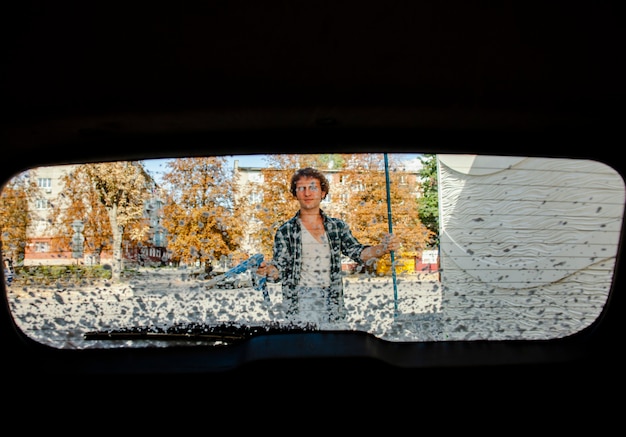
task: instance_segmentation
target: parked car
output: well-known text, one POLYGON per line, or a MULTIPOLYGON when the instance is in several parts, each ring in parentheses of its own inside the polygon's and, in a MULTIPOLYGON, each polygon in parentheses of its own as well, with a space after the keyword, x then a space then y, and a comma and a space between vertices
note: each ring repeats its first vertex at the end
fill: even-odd
POLYGON ((232 289, 250 287, 255 287, 255 276, 252 272, 248 271, 243 272, 234 274, 229 276, 225 276, 217 282, 216 282, 214 286, 221 289, 232 289))

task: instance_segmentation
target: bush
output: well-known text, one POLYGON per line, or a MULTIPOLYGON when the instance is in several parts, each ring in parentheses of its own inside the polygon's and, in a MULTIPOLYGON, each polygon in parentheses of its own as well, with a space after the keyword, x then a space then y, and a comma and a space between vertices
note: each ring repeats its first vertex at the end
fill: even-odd
POLYGON ((103 265, 90 266, 78 265, 40 265, 36 266, 22 266, 14 268, 14 283, 27 284, 41 284, 48 285, 54 283, 72 283, 82 280, 107 280, 112 278, 111 269, 103 265))

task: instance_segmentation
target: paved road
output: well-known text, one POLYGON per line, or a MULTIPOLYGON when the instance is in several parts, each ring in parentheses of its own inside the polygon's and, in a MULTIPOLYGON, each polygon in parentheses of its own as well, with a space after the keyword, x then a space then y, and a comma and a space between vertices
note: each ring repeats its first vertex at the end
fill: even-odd
MULTIPOLYGON (((206 281, 193 277, 186 269, 143 269, 138 276, 119 284, 95 283, 68 286, 24 287, 16 283, 9 288, 9 304, 19 327, 31 337, 42 343, 62 348, 118 347, 120 343, 84 340, 85 332, 119 329, 131 327, 165 327, 180 324, 201 323, 206 324, 233 323, 252 324, 285 322, 279 284, 268 284, 269 302, 264 300, 261 292, 251 288, 206 290, 206 281)), ((439 282, 424 276, 398 276, 395 286, 391 278, 372 278, 360 276, 345 278, 345 300, 349 315, 345 324, 328 327, 334 329, 355 329, 369 332, 381 338, 402 341, 437 340, 440 335, 441 290, 439 282)))

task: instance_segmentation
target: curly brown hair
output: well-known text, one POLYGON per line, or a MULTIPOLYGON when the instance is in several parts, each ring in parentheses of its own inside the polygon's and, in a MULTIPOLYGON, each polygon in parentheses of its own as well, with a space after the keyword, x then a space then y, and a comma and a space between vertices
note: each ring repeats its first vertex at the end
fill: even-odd
MULTIPOLYGON (((328 180, 323 173, 316 169, 310 167, 306 167, 298 170, 294 173, 291 179, 290 186, 290 190, 293 196, 296 197, 296 185, 299 180, 304 177, 310 177, 314 178, 318 180, 322 191, 328 194, 330 189, 330 185, 328 180)), ((327 197, 325 194, 323 198, 327 197)))

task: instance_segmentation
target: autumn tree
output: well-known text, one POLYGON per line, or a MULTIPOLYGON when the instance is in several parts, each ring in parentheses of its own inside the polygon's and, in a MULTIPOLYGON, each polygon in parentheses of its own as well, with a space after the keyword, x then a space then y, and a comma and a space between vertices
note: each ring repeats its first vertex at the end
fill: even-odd
POLYGON ((239 212, 240 206, 237 194, 238 190, 234 174, 227 166, 225 157, 193 157, 177 159, 168 162, 166 171, 163 176, 163 189, 166 194, 166 200, 163 212, 164 217, 162 223, 168 233, 168 241, 167 245, 170 257, 175 262, 211 264, 215 260, 219 261, 226 257, 239 255, 240 244, 244 223, 239 212))
POLYGON ((86 250, 100 262, 100 257, 105 250, 112 250, 111 242, 113 237, 108 214, 104 204, 100 200, 100 195, 94 187, 94 183, 85 169, 77 168, 76 171, 69 171, 64 173, 60 180, 63 187, 60 193, 51 203, 51 211, 49 217, 49 235, 51 235, 51 248, 54 253, 68 250, 71 246, 71 240, 73 233, 72 225, 77 219, 83 223, 86 250))
POLYGON ((28 204, 33 201, 39 195, 40 191, 34 181, 30 179, 28 173, 22 173, 9 181, 2 189, 0 196, 0 226, 2 249, 3 255, 15 262, 23 260, 24 256, 28 230, 33 220, 33 216, 28 204))
POLYGON ((392 231, 402 240, 403 251, 397 254, 398 258, 404 256, 413 257, 425 247, 430 238, 430 232, 421 222, 418 215, 416 199, 417 182, 412 174, 399 167, 392 157, 388 157, 388 172, 385 171, 384 154, 353 154, 345 157, 346 166, 341 173, 339 186, 331 187, 331 192, 337 192, 332 199, 336 201, 341 200, 342 211, 341 216, 351 227, 355 236, 364 244, 379 244, 383 234, 389 232, 389 219, 391 219, 392 231), (387 176, 389 178, 390 206, 387 202, 387 176), (391 218, 389 212, 389 205, 391 210, 391 218))
POLYGON ((112 250, 112 280, 119 280, 124 267, 123 244, 125 240, 137 242, 147 239, 149 227, 144 214, 144 203, 150 198, 152 181, 139 162, 130 161, 78 165, 63 178, 64 187, 51 214, 55 219, 56 238, 57 244, 69 246, 68 242, 72 234, 71 225, 74 220, 82 220, 85 226, 86 245, 94 252, 99 253, 106 248, 112 250))

